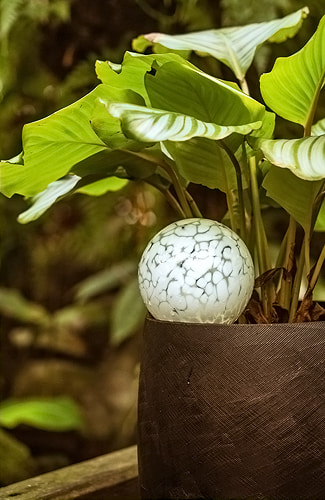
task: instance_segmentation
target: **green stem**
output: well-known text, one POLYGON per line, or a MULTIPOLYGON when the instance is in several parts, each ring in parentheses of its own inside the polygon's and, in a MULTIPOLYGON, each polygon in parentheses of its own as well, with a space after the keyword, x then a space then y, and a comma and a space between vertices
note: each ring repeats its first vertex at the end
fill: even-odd
POLYGON ((313 231, 318 215, 325 197, 325 193, 324 189, 325 181, 323 181, 320 189, 317 195, 314 200, 313 204, 311 226, 311 231, 313 231))
MULTIPOLYGON (((289 314, 289 322, 294 322, 296 318, 299 300, 299 295, 303 277, 303 272, 306 266, 307 272, 309 272, 310 266, 310 243, 312 227, 316 220, 320 205, 315 204, 316 199, 314 202, 314 208, 315 208, 311 222, 311 224, 305 233, 299 257, 298 266, 293 286, 291 302, 289 314)), ((304 137, 308 137, 311 136, 311 130, 319 98, 320 92, 324 83, 325 70, 319 81, 313 97, 312 104, 311 104, 304 128, 304 137)), ((325 256, 323 258, 323 249, 317 264, 320 263, 320 267, 322 266, 325 256)), ((314 280, 316 285, 316 283, 318 276, 313 273, 314 280)))
POLYGON ((177 175, 174 169, 167 161, 160 158, 155 157, 143 152, 137 152, 130 150, 124 149, 123 151, 143 159, 152 163, 159 166, 164 169, 167 174, 168 174, 173 185, 180 204, 185 217, 186 218, 190 218, 193 216, 192 212, 185 195, 185 190, 181 184, 177 175))
POLYGON ((305 266, 308 274, 309 272, 311 267, 310 260, 310 242, 311 238, 310 229, 309 227, 308 229, 305 233, 304 241, 305 249, 305 253, 304 257, 305 261, 305 266))
POLYGON ((285 270, 282 273, 280 288, 278 299, 279 305, 288 311, 290 307, 290 302, 292 283, 293 282, 292 275, 294 260, 294 250, 296 239, 296 231, 297 225, 295 220, 290 216, 288 229, 285 238, 285 253, 284 257, 283 266, 285 270))
POLYGON ((315 287, 319 277, 320 273, 321 270, 325 260, 325 245, 324 245, 317 261, 311 278, 310 280, 309 287, 311 291, 313 291, 315 287))
POLYGON ((188 191, 186 189, 185 191, 185 195, 186 197, 192 212, 192 213, 195 217, 202 218, 203 216, 197 205, 195 201, 188 191))
MULTIPOLYGON (((287 249, 288 229, 287 230, 284 236, 280 245, 279 251, 277 257, 275 265, 276 268, 279 268, 284 267, 286 251, 287 249)), ((278 290, 280 290, 280 288, 281 276, 278 285, 278 290)))
POLYGON ((185 214, 182 208, 177 200, 169 190, 160 190, 164 195, 171 206, 182 218, 186 218, 185 214))
POLYGON ((318 104, 320 93, 324 84, 325 72, 324 70, 322 77, 320 78, 314 94, 313 98, 306 121, 304 128, 304 136, 307 137, 311 135, 311 129, 314 119, 318 104))
POLYGON ((262 274, 268 270, 267 262, 266 249, 264 246, 264 240, 263 235, 265 232, 261 214, 261 210, 259 198, 258 186, 257 179, 256 162, 254 157, 251 157, 249 161, 251 181, 252 202, 252 206, 255 223, 255 234, 257 251, 258 257, 259 269, 259 273, 262 274))
POLYGON ((236 232, 238 231, 234 209, 234 204, 233 197, 232 193, 228 190, 227 189, 226 196, 227 206, 228 208, 230 220, 230 225, 232 230, 236 232))
POLYGON ((247 94, 248 95, 250 95, 250 93, 248 85, 245 77, 241 80, 240 81, 240 86, 243 92, 247 94))
POLYGON ((228 156, 232 163, 235 169, 236 174, 237 190, 238 194, 239 216, 239 229, 240 235, 246 242, 246 237, 247 237, 246 233, 245 214, 244 198, 243 189, 242 177, 241 168, 239 163, 235 155, 227 145, 221 140, 220 144, 228 156))
POLYGON ((298 261, 298 265, 293 285, 291 301, 289 313, 289 323, 294 322, 296 317, 299 299, 299 295, 302 281, 303 273, 305 266, 305 251, 306 247, 305 245, 305 241, 303 241, 301 248, 299 257, 298 261))
POLYGON ((191 218, 193 215, 189 204, 186 197, 185 192, 186 191, 181 184, 177 175, 173 167, 168 163, 168 162, 164 161, 160 163, 161 166, 169 175, 173 184, 179 201, 186 218, 191 218))
MULTIPOLYGON (((254 219, 255 236, 259 273, 262 274, 271 268, 271 267, 268 255, 268 249, 264 226, 261 214, 261 209, 260 205, 258 188, 257 177, 256 161, 255 157, 251 157, 249 161, 251 184, 252 200, 252 204, 254 219)), ((273 299, 274 299, 274 285, 270 281, 261 287, 261 295, 263 310, 266 317, 269 321, 271 320, 273 299)))
MULTIPOLYGON (((175 211, 179 213, 181 217, 186 218, 185 214, 181 206, 173 194, 168 190, 164 189, 160 189, 160 191, 166 198, 169 203, 175 210, 175 211)), ((194 217, 203 218, 203 216, 197 205, 195 201, 188 191, 184 189, 184 192, 188 202, 191 209, 191 212, 194 217)))

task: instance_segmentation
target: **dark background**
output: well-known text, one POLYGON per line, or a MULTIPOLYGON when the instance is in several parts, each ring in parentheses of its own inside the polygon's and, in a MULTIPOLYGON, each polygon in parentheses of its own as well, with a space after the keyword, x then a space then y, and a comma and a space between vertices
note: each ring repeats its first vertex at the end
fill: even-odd
MULTIPOLYGON (((138 258, 147 241, 155 231, 173 218, 173 213, 157 193, 139 183, 135 183, 116 193, 93 199, 79 195, 56 204, 39 220, 23 227, 17 221, 17 215, 28 206, 21 197, 15 196, 9 200, 0 195, 0 236, 1 240, 0 283, 0 401, 18 398, 68 395, 81 410, 85 423, 83 429, 62 432, 50 431, 23 424, 10 429, 0 428, 0 462, 10 464, 0 468, 0 485, 130 445, 136 442, 136 402, 143 312, 132 310, 130 292, 138 258), (92 293, 80 298, 80 288, 83 280, 96 277, 92 293), (100 278, 106 277, 109 270, 115 275, 102 286, 100 278)), ((125 50, 131 50, 132 37, 149 32, 183 33, 189 31, 265 21, 288 14, 306 5, 298 0, 228 0, 0 0, 0 158, 9 159, 20 152, 22 125, 43 117, 83 96, 97 84, 94 65, 96 59, 108 59, 119 64, 125 50)), ((280 45, 268 44, 259 50, 254 64, 247 75, 252 94, 258 98, 257 74, 271 69, 275 57, 288 55, 298 50, 310 36, 324 12, 324 2, 313 0, 308 3, 311 13, 296 37, 280 45)), ((224 208, 223 195, 193 186, 201 209, 206 216, 222 218, 224 208)), ((233 79, 228 69, 213 60, 194 58, 194 62, 219 77, 233 79)), ((267 216, 268 230, 276 240, 282 221, 270 212, 267 216)))

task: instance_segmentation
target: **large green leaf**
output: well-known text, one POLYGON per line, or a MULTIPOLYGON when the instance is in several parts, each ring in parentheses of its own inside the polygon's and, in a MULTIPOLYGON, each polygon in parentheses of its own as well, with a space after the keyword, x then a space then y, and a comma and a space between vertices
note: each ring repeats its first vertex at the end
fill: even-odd
POLYGON ((189 62, 185 61, 182 57, 176 54, 168 53, 164 54, 148 55, 139 54, 131 52, 126 52, 121 65, 112 64, 108 61, 96 60, 96 72, 99 79, 105 84, 121 89, 131 89, 136 92, 144 98, 147 104, 149 104, 147 93, 144 82, 144 78, 146 73, 151 70, 152 64, 155 62, 158 66, 172 61, 191 66, 189 62))
POLYGON ((25 211, 19 215, 18 220, 21 223, 28 223, 38 218, 58 200, 73 193, 80 193, 95 196, 100 196, 110 191, 116 191, 122 189, 129 181, 129 179, 140 179, 145 180, 162 191, 169 188, 170 181, 166 174, 156 162, 163 157, 160 150, 149 148, 148 159, 141 156, 136 156, 136 152, 115 150, 113 151, 107 149, 75 165, 73 169, 81 175, 69 175, 59 180, 49 184, 46 189, 30 199, 31 206, 25 211), (154 160, 150 162, 150 156, 154 160))
POLYGON ((118 149, 139 150, 144 146, 135 141, 128 138, 124 135, 121 129, 120 122, 118 119, 113 120, 112 116, 108 112, 106 106, 100 99, 93 113, 93 117, 90 122, 93 129, 99 138, 111 149, 118 149))
POLYGON ((235 133, 245 134, 260 127, 266 115, 262 105, 241 92, 237 86, 209 76, 194 68, 170 62, 164 64, 155 71, 154 75, 148 74, 145 81, 151 104, 156 109, 116 104, 109 105, 109 111, 122 119, 124 133, 141 141, 165 141, 164 146, 176 162, 179 174, 188 181, 202 184, 212 188, 218 188, 226 192, 237 187, 234 168, 228 157, 215 142, 206 139, 220 139, 235 133))
POLYGON ((268 196, 278 203, 282 207, 306 230, 310 227, 312 220, 314 201, 320 190, 323 183, 322 181, 313 181, 307 182, 297 177, 287 169, 283 169, 273 166, 266 175, 263 182, 263 186, 266 190, 268 196))
MULTIPOLYGON (((23 132, 23 165, 12 164, 8 162, 1 163, 1 188, 4 193, 18 193, 27 196, 33 196, 42 191, 51 183, 72 172, 75 165, 107 149, 106 145, 95 132, 91 126, 90 122, 99 99, 118 101, 138 103, 143 101, 136 93, 122 89, 115 89, 107 85, 99 85, 92 92, 73 104, 43 119, 25 126, 23 132)), ((111 116, 107 121, 111 129, 111 134, 120 132, 120 123, 111 116)))
POLYGON ((261 104, 241 92, 237 87, 203 73, 195 68, 172 62, 168 62, 157 69, 154 76, 147 75, 146 84, 151 104, 155 108, 150 108, 122 103, 115 103, 108 105, 108 110, 112 115, 121 119, 123 131, 126 135, 140 141, 185 141, 193 137, 204 137, 212 139, 221 139, 235 132, 242 134, 246 134, 261 127, 265 109, 261 104))
POLYGON ((18 184, 22 178, 23 180, 22 172, 24 172, 23 165, 23 154, 22 151, 19 155, 6 161, 0 161, 0 193, 4 194, 5 196, 10 197, 16 192, 16 184, 18 178, 18 184))
MULTIPOLYGON (((158 146, 154 148, 148 148, 148 157, 137 156, 137 152, 113 150, 106 149, 74 165, 73 170, 78 175, 70 175, 52 183, 44 190, 30 200, 33 205, 20 215, 18 219, 20 223, 27 223, 41 216, 58 199, 77 191, 87 194, 98 196, 105 192, 122 188, 129 179, 140 179, 145 180, 162 191, 168 188, 171 182, 159 165, 159 161, 163 156, 158 146), (154 161, 150 161, 151 156, 154 161)), ((15 177, 15 164, 10 164, 8 171, 13 177, 13 185, 6 184, 7 188, 13 188, 9 191, 3 193, 10 197, 14 193, 17 180, 15 177)))
MULTIPOLYGON (((113 150, 106 149, 74 165, 73 170, 79 175, 69 175, 59 180, 49 184, 47 188, 30 199, 31 206, 18 217, 19 222, 26 223, 38 218, 59 199, 74 192, 79 192, 97 197, 108 191, 114 191, 122 188, 131 179, 139 179, 144 180, 161 190, 169 189, 170 181, 159 165, 159 160, 163 158, 160 148, 148 148, 147 158, 137 156, 137 152, 113 150), (151 156, 154 161, 150 161, 151 156)), ((5 182, 3 192, 6 196, 11 196, 16 192, 15 188, 19 180, 15 164, 9 164, 7 172, 13 183, 5 182)), ((24 165, 19 165, 19 169, 23 169, 24 165)))
POLYGON ((5 196, 10 197, 15 193, 24 194, 24 186, 27 182, 26 175, 26 170, 24 167, 23 163, 13 163, 10 161, 0 161, 0 193, 4 194, 5 196))
POLYGON ((165 146, 175 161, 179 172, 182 176, 190 182, 203 185, 212 189, 217 188, 224 192, 229 192, 237 188, 236 176, 234 167, 224 150, 220 148, 216 142, 205 138, 197 137, 185 142, 166 142, 165 146))
POLYGON ((263 105, 243 93, 236 84, 215 78, 195 68, 176 63, 170 62, 159 67, 154 75, 146 74, 145 82, 152 107, 189 115, 199 120, 225 126, 239 126, 262 120, 265 114, 265 109, 263 105))
POLYGON ((320 91, 324 83, 325 73, 325 15, 320 22, 317 30, 307 44, 297 53, 289 57, 277 59, 271 72, 261 76, 261 90, 263 98, 267 105, 279 115, 293 122, 298 123, 306 127, 312 120, 317 103, 320 91))
POLYGON ((313 137, 306 137, 299 139, 260 140, 258 143, 268 161, 277 166, 291 170, 297 177, 307 180, 319 180, 325 178, 325 135, 313 137))
POLYGON ((195 51, 201 55, 210 55, 221 61, 232 69, 237 78, 242 82, 248 69, 252 62, 257 47, 268 40, 272 42, 283 42, 286 38, 294 36, 299 29, 308 12, 308 8, 304 8, 281 19, 272 20, 268 22, 256 23, 240 27, 223 28, 218 30, 208 30, 180 35, 169 35, 162 33, 152 33, 141 36, 133 41, 133 49, 143 51, 149 46, 155 46, 160 45, 175 50, 191 50, 195 51))

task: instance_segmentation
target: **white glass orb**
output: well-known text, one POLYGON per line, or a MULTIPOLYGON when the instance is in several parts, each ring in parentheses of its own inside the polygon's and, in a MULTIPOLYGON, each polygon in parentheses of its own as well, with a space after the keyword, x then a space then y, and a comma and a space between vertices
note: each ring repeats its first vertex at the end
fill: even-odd
POLYGON ((185 322, 229 324, 233 323, 244 310, 252 294, 254 283, 254 269, 251 256, 246 246, 236 233, 224 225, 215 221, 201 218, 179 220, 169 225, 156 234, 146 247, 140 260, 138 276, 141 295, 147 308, 154 318, 161 320, 185 322))

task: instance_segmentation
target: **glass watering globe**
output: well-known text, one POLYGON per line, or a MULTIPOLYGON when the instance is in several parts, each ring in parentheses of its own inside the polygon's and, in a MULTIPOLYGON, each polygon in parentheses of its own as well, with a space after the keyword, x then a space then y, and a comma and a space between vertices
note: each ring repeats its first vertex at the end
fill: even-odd
POLYGON ((205 323, 230 324, 237 320, 247 305, 254 287, 254 269, 251 256, 245 244, 236 233, 226 226, 213 220, 197 218, 176 221, 164 228, 153 237, 146 247, 140 260, 138 273, 140 293, 148 310, 155 319, 169 321, 205 323))

